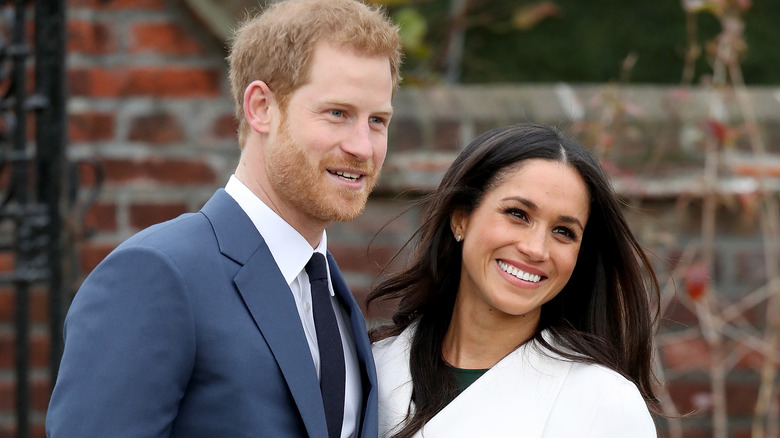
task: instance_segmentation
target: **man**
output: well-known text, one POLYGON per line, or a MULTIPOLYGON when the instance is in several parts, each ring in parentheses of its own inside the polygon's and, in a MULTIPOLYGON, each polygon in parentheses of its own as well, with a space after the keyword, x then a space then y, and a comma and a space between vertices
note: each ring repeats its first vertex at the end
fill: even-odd
POLYGON ((287 0, 272 6, 237 29, 229 57, 231 85, 240 122, 239 141, 242 151, 238 167, 223 191, 219 189, 200 211, 152 227, 125 241, 90 274, 76 295, 65 324, 65 352, 47 416, 47 434, 51 437, 182 437, 188 438, 377 436, 376 376, 363 318, 333 258, 327 253, 325 227, 332 221, 350 221, 362 211, 385 158, 392 95, 399 81, 400 47, 397 31, 380 12, 354 0, 287 0), (320 329, 322 321, 331 322, 328 329, 320 329))

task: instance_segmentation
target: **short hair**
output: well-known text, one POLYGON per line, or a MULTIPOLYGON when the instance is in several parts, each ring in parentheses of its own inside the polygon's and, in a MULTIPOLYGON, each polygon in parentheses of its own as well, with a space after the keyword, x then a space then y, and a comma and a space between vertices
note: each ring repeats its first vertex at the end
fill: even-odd
POLYGON ((249 17, 238 26, 231 42, 228 59, 231 90, 235 105, 235 114, 239 124, 239 143, 242 148, 250 127, 243 116, 243 98, 246 87, 254 80, 264 81, 272 91, 280 106, 284 110, 291 94, 309 80, 310 65, 314 50, 318 43, 325 42, 371 56, 386 56, 389 60, 394 91, 400 82, 401 46, 398 28, 390 21, 381 7, 373 7, 356 0, 284 0, 268 7, 260 13, 249 17))

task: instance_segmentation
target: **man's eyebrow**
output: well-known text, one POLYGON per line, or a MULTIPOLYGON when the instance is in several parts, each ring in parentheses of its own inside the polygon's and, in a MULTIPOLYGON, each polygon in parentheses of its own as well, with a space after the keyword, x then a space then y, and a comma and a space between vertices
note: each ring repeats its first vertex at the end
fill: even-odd
MULTIPOLYGON (((349 103, 336 99, 330 99, 322 102, 321 105, 324 106, 338 106, 347 108, 353 111, 356 107, 356 105, 349 103)), ((392 105, 388 105, 390 106, 382 107, 375 111, 371 111, 371 114, 378 114, 390 116, 394 114, 394 109, 392 105)))

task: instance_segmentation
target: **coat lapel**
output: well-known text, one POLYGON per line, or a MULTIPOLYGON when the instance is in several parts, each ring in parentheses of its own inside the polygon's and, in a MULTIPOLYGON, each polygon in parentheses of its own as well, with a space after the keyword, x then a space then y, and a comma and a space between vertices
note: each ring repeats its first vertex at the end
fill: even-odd
POLYGON ((325 436, 326 426, 324 410, 322 405, 318 379, 309 348, 291 292, 266 244, 249 219, 234 200, 220 188, 202 210, 212 223, 222 253, 242 265, 234 278, 234 282, 259 330, 276 359, 297 406, 309 436, 314 437, 325 436))
MULTIPOLYGON (((431 437, 459 438, 507 436, 542 437, 549 416, 571 368, 571 362, 549 356, 535 343, 531 342, 515 350, 485 373, 434 417, 416 434, 414 438, 431 437)), ((382 408, 380 415, 380 437, 387 437, 399 429, 408 412, 412 390, 411 377, 409 369, 409 353, 416 323, 396 337, 377 342, 374 346, 378 367, 380 400, 382 408)))
POLYGON ((374 361, 367 333, 364 317, 357 303, 351 293, 332 255, 328 252, 328 263, 334 290, 342 304, 348 310, 350 325, 355 343, 357 355, 361 371, 363 397, 362 416, 362 421, 360 425, 360 436, 374 436, 377 429, 377 380, 374 361))
POLYGON ((476 436, 508 436, 514 431, 522 431, 523 437, 543 437, 544 429, 557 397, 571 368, 571 363, 545 355, 536 343, 531 342, 520 347, 494 366, 456 398, 424 426, 421 436, 471 437, 476 436), (465 423, 462 418, 474 419, 465 423))

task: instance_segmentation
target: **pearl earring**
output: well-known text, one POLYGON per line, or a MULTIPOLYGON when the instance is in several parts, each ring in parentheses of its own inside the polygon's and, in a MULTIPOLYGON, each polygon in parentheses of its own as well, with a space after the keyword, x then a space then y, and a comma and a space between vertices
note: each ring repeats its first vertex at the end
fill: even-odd
POLYGON ((462 236, 459 232, 459 234, 457 234, 456 238, 456 242, 460 242, 462 240, 462 236))

